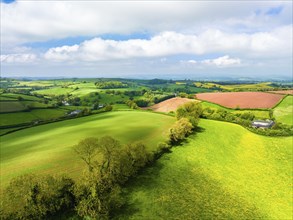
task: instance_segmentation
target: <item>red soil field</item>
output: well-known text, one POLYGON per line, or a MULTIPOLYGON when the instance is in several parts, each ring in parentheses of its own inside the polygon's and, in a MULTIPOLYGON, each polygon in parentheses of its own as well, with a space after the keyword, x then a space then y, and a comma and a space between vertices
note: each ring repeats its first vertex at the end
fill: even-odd
POLYGON ((269 91, 272 93, 282 94, 286 94, 293 95, 293 90, 281 90, 279 91, 269 91))
POLYGON ((197 100, 185 98, 175 97, 176 98, 172 98, 159 103, 145 109, 151 109, 155 111, 162 112, 167 112, 174 111, 180 106, 188 102, 193 101, 197 101, 197 100))
POLYGON ((232 92, 222 93, 218 92, 220 93, 204 93, 196 94, 197 99, 211 102, 230 108, 238 108, 236 107, 243 108, 271 108, 275 106, 284 96, 285 95, 279 94, 268 93, 262 92, 232 92))

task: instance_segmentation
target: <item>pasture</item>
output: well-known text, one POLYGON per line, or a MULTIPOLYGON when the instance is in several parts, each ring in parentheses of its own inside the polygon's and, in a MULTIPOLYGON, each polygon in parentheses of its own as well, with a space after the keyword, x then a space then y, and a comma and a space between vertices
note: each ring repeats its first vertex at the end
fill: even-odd
POLYGON ((187 142, 177 147, 172 148, 172 153, 166 154, 153 165, 145 170, 129 183, 124 193, 127 205, 123 207, 114 219, 246 219, 292 219, 292 137, 276 138, 260 136, 250 132, 238 125, 219 121, 201 120, 200 125, 202 131, 190 137, 187 142))
POLYGON ((293 96, 286 96, 278 106, 274 108, 274 116, 278 122, 281 122, 289 125, 293 125, 293 96))
POLYGON ((278 94, 259 92, 230 92, 222 93, 218 92, 220 93, 201 93, 196 95, 196 99, 207 101, 218 104, 225 107, 231 108, 254 109, 261 109, 272 108, 283 98, 283 94, 278 94))
POLYGON ((119 140, 123 143, 141 141, 146 144, 149 151, 157 150, 157 143, 164 140, 167 134, 168 129, 175 120, 173 117, 146 112, 132 111, 119 111, 113 112, 105 113, 43 125, 21 130, 1 137, 1 187, 6 186, 11 178, 21 174, 33 172, 37 174, 43 173, 56 174, 60 174, 65 173, 73 177, 78 177, 85 167, 83 163, 72 150, 72 146, 76 144, 82 139, 88 137, 99 137, 109 135, 119 140))

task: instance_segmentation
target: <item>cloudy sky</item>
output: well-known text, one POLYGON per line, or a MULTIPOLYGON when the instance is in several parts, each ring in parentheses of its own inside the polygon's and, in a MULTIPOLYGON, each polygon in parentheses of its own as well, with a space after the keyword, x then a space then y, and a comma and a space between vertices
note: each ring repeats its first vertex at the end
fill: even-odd
POLYGON ((292 1, 118 1, 57 1, 1 0, 1 76, 105 77, 166 78, 188 78, 193 79, 209 77, 225 77, 288 78, 292 77, 292 1))

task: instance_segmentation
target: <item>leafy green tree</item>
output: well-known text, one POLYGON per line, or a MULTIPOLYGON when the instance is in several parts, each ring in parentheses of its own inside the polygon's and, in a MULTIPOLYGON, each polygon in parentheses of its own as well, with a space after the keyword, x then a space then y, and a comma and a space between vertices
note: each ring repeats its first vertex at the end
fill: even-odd
POLYGON ((88 171, 91 172, 93 171, 93 165, 94 159, 98 154, 99 153, 98 148, 99 148, 98 139, 93 137, 89 137, 82 140, 73 148, 74 150, 78 155, 86 164, 88 167, 88 171))
POLYGON ((74 182, 70 179, 66 177, 40 176, 33 175, 28 175, 20 176, 12 180, 9 185, 6 189, 3 195, 3 200, 1 205, 3 209, 1 215, 1 219, 46 219, 49 215, 51 216, 62 210, 66 210, 72 208, 74 204, 73 188, 74 182))
POLYGON ((202 108, 200 103, 196 102, 189 102, 187 103, 186 103, 177 109, 176 114, 177 121, 178 120, 183 118, 187 118, 194 128, 198 125, 199 121, 199 117, 201 116, 202 112, 202 108))
POLYGON ((175 124, 170 128, 169 133, 169 139, 171 143, 175 143, 180 141, 184 139, 187 135, 191 134, 192 132, 193 127, 190 121, 186 118, 182 118, 175 122, 175 124))

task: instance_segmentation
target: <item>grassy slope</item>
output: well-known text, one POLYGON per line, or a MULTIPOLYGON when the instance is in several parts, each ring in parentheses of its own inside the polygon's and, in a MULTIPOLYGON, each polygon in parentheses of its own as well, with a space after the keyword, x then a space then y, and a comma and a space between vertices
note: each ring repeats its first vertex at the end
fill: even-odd
POLYGON ((174 118, 153 113, 133 111, 119 111, 90 116, 77 119, 70 120, 39 126, 15 132, 1 137, 1 187, 6 185, 10 179, 14 176, 29 172, 46 173, 66 173, 77 176, 84 168, 83 164, 73 151, 72 146, 82 139, 91 136, 98 137, 106 135, 110 135, 125 143, 136 141, 142 141, 147 145, 149 150, 154 150, 157 146, 157 142, 161 141, 166 133, 167 128, 169 128, 174 121, 174 118))
POLYGON ((274 116, 277 120, 278 121, 286 124, 293 125, 293 96, 288 96, 275 108, 274 109, 274 116))
POLYGON ((202 120, 200 124, 204 131, 190 138, 188 143, 173 149, 171 154, 166 154, 151 167, 147 169, 135 179, 130 182, 125 195, 128 200, 128 205, 123 208, 117 219, 255 219, 259 218, 270 219, 292 219, 292 137, 280 138, 273 138, 256 135, 237 125, 223 122, 202 120))

